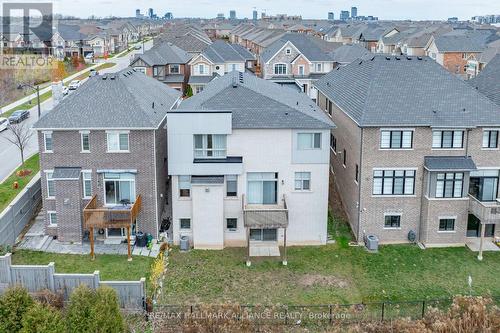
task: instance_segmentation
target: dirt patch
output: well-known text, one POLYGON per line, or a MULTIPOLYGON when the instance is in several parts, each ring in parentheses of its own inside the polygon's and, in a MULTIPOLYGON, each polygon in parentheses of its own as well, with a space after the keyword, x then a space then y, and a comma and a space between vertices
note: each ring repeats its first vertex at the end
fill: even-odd
POLYGON ((333 287, 344 288, 348 287, 349 283, 345 280, 334 276, 329 275, 311 274, 307 274, 299 279, 299 283, 304 286, 308 287, 316 285, 323 286, 333 287))

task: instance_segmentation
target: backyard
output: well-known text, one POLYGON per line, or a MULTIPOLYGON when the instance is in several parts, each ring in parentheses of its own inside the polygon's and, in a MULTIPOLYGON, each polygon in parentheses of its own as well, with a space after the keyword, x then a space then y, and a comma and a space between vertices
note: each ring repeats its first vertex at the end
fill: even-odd
POLYGON ((288 266, 283 266, 278 258, 253 260, 251 267, 245 267, 246 248, 231 248, 220 251, 210 251, 194 250, 187 253, 182 253, 176 249, 171 252, 162 302, 166 304, 195 303, 223 303, 228 301, 249 304, 321 304, 419 300, 445 298, 458 294, 469 294, 468 275, 472 277, 472 293, 500 295, 500 252, 486 252, 482 262, 478 261, 475 254, 466 248, 447 248, 422 250, 415 245, 399 245, 381 246, 378 254, 369 253, 362 247, 352 247, 348 245, 347 226, 340 224, 335 230, 344 230, 336 235, 338 241, 334 244, 317 247, 292 247, 288 249, 288 266))

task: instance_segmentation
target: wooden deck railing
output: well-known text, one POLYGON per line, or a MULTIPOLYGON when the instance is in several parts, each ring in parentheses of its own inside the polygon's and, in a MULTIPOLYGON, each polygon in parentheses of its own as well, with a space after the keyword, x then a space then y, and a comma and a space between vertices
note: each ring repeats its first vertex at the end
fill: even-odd
POLYGON ((130 226, 135 221, 141 210, 142 202, 141 195, 137 196, 135 202, 130 206, 102 207, 98 207, 97 197, 95 194, 83 210, 85 228, 88 229, 91 227, 100 228, 118 228, 130 226))
POLYGON ((500 223, 500 202, 482 202, 473 196, 469 194, 469 211, 479 219, 480 219, 483 224, 489 224, 500 223))

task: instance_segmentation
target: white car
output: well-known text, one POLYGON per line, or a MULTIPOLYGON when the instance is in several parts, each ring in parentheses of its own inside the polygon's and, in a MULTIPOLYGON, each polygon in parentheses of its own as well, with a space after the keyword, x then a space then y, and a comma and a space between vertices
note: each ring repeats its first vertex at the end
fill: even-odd
POLYGON ((80 81, 78 80, 73 80, 69 85, 69 87, 68 85, 69 90, 76 90, 80 85, 80 81))
POLYGON ((9 120, 7 118, 1 117, 0 118, 0 132, 2 132, 2 131, 7 129, 9 124, 9 120))
POLYGON ((66 87, 63 87, 62 91, 62 95, 65 96, 69 94, 69 88, 65 86, 66 87))

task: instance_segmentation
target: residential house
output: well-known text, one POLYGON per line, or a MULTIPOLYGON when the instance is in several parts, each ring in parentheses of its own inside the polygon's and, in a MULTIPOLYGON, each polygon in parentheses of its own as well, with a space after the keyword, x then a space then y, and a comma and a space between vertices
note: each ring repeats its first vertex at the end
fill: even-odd
POLYGON ((164 42, 169 42, 175 45, 181 49, 189 53, 193 57, 198 55, 208 46, 212 43, 211 39, 208 36, 204 31, 194 26, 190 25, 172 25, 157 38, 155 39, 154 44, 158 44, 164 42))
POLYGON ((364 47, 359 44, 355 44, 351 45, 349 44, 345 44, 335 50, 331 54, 333 60, 336 66, 343 66, 348 64, 358 59, 368 56, 372 53, 364 47))
POLYGON ((247 70, 254 70, 255 66, 255 56, 239 44, 231 44, 218 40, 206 48, 200 55, 193 57, 189 63, 191 73, 189 79, 189 84, 192 89, 194 95, 203 90, 205 85, 216 77, 222 76, 231 71, 238 71, 243 72, 247 70))
POLYGON ((281 29, 273 29, 258 27, 253 26, 255 25, 240 25, 233 30, 230 37, 231 41, 239 44, 251 52, 256 55, 258 62, 261 54, 273 43, 281 38, 285 35, 285 31, 281 29))
POLYGON ((315 99, 317 94, 312 83, 330 71, 334 68, 334 62, 331 54, 325 49, 323 44, 330 44, 323 40, 309 35, 289 33, 284 35, 278 40, 269 46, 261 56, 260 64, 261 62, 262 77, 267 80, 287 86, 306 93, 310 98, 315 99))
POLYGON ((51 45, 52 49, 52 54, 59 59, 75 57, 84 57, 88 54, 93 52, 92 47, 87 43, 88 37, 80 32, 80 27, 77 25, 58 24, 55 32, 52 37, 51 45))
POLYGON ((496 55, 500 54, 500 38, 486 45, 486 48, 477 56, 468 60, 466 67, 466 73, 468 78, 473 78, 477 76, 488 64, 496 55))
POLYGON ((172 216, 174 244, 179 244, 180 236, 187 236, 195 249, 219 249, 230 246, 242 246, 262 244, 274 246, 278 254, 278 244, 309 245, 327 244, 328 185, 329 181, 329 133, 334 124, 307 96, 250 74, 233 71, 209 83, 202 92, 182 102, 179 108, 168 113, 167 120, 168 146, 169 155, 168 168, 172 186, 172 216))
POLYGON ((500 129, 500 107, 485 97, 427 57, 401 57, 377 55, 369 59, 337 68, 315 83, 319 92, 318 104, 338 126, 331 131, 331 168, 335 185, 340 194, 348 219, 356 239, 360 244, 369 235, 375 235, 381 243, 397 243, 418 242, 427 247, 464 245, 470 238, 499 236, 500 210, 498 183, 500 172, 500 154, 498 137, 500 129))
POLYGON ((40 155, 43 213, 45 217, 45 232, 64 242, 79 242, 90 237, 85 231, 88 223, 100 224, 94 235, 94 239, 123 240, 129 227, 133 234, 140 231, 148 233, 157 239, 168 194, 166 169, 167 163, 167 147, 165 127, 167 111, 177 106, 181 96, 179 92, 130 68, 115 74, 99 75, 90 79, 75 92, 63 100, 33 126, 37 133, 40 155))
POLYGON ((468 83, 495 103, 500 106, 500 84, 499 80, 500 76, 500 54, 496 54, 494 58, 489 61, 486 66, 478 75, 471 79, 466 81, 468 83))
POLYGON ((191 59, 191 55, 169 42, 165 42, 154 46, 143 54, 137 54, 130 64, 131 67, 148 75, 184 93, 188 82, 190 71, 188 63, 191 59))

